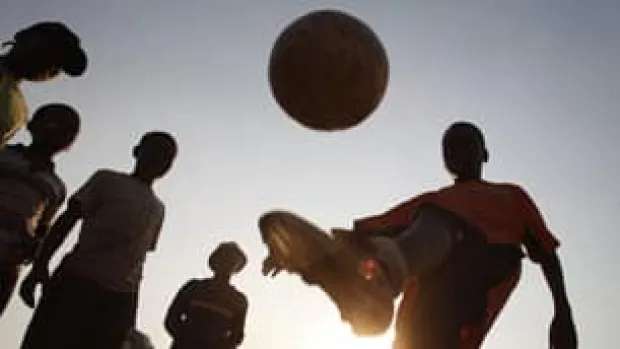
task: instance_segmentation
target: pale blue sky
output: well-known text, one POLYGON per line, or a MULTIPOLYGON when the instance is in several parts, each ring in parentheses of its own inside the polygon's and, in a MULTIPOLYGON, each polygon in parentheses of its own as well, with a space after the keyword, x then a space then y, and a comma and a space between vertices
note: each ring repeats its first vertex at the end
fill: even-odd
MULTIPOLYGON (((205 274, 205 254, 223 239, 236 239, 248 250, 250 265, 235 281, 251 300, 245 348, 389 348, 390 339, 356 340, 340 322, 335 309, 318 290, 307 288, 290 275, 267 281, 258 273, 264 252, 255 223, 261 212, 274 207, 286 207, 308 216, 323 227, 348 226, 354 217, 380 212, 408 196, 449 183, 440 159, 439 142, 442 130, 454 120, 468 117, 486 130, 491 157, 486 174, 490 180, 518 182, 528 189, 562 242, 560 251, 583 349, 615 348, 620 287, 613 271, 620 243, 618 233, 620 205, 620 157, 614 153, 620 146, 620 71, 617 66, 620 59, 620 1, 533 0, 319 1, 172 1, 168 0, 128 1, 14 0, 1 6, 0 37, 8 40, 15 30, 42 19, 64 20, 79 33, 91 59, 86 77, 40 85, 24 85, 31 107, 57 100, 73 103, 83 114, 83 130, 73 150, 58 159, 58 169, 72 192, 98 167, 131 168, 130 148, 143 132, 156 128, 171 131, 179 138, 180 154, 175 169, 156 186, 167 205, 167 217, 158 251, 148 259, 139 312, 139 325, 161 349, 170 343, 161 323, 170 300, 183 282, 205 274), (286 119, 269 94, 265 70, 272 42, 286 23, 308 10, 327 7, 348 10, 367 21, 382 39, 391 61, 390 84, 384 102, 368 122, 350 131, 328 135, 304 130, 286 119)), ((528 263, 520 286, 484 346, 490 349, 546 348, 547 329, 552 313, 551 298, 537 268, 528 263)), ((0 322, 1 347, 16 349, 31 313, 16 297, 0 322)))

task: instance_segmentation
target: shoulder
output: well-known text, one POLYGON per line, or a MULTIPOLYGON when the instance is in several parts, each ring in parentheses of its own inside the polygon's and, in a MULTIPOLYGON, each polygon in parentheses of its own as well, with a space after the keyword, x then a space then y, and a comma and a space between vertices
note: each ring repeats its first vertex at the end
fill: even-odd
POLYGON ((203 280, 197 279, 190 279, 184 283, 181 287, 178 292, 180 295, 184 295, 184 297, 189 296, 187 295, 193 294, 194 291, 204 285, 203 280))
POLYGON ((0 155, 2 158, 9 159, 13 159, 13 161, 27 161, 26 157, 24 155, 25 146, 22 144, 9 144, 4 147, 4 148, 0 150, 0 155))
POLYGON ((514 183, 494 183, 494 186, 500 189, 504 190, 517 197, 522 199, 526 199, 529 200, 530 196, 527 190, 522 186, 518 184, 514 183))
POLYGON ((418 205, 430 200, 441 191, 426 191, 414 196, 410 196, 409 198, 402 201, 398 204, 397 204, 395 208, 403 208, 413 206, 418 206, 418 205))
POLYGON ((119 176, 117 172, 107 169, 99 169, 92 173, 88 180, 89 181, 96 181, 105 180, 111 178, 119 176))
POLYGON ((51 185, 58 200, 60 202, 64 201, 67 195, 67 190, 66 183, 60 177, 53 168, 52 170, 48 172, 48 181, 50 185, 51 185))
POLYGON ((245 293, 244 293, 238 289, 236 287, 232 286, 234 293, 235 296, 238 302, 243 305, 243 307, 247 308, 249 303, 248 298, 245 293))

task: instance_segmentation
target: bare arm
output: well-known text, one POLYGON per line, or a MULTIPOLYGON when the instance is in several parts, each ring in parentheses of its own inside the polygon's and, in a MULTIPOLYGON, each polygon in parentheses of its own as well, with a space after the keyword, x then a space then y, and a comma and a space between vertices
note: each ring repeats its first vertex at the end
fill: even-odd
POLYGON ((554 316, 551 324, 549 338, 549 346, 553 349, 576 349, 578 340, 571 309, 567 294, 561 263, 556 251, 559 243, 547 227, 538 209, 533 201, 525 191, 521 191, 523 214, 526 224, 526 230, 523 239, 523 243, 527 250, 530 259, 539 264, 553 298, 554 308, 554 316))
POLYGON ((70 202, 69 206, 65 212, 61 214, 45 239, 35 258, 34 265, 32 269, 21 285, 20 290, 20 296, 26 305, 33 308, 35 304, 35 299, 34 295, 37 284, 41 283, 44 287, 49 277, 48 265, 50 260, 53 255, 65 240, 69 233, 81 217, 79 208, 70 202))
POLYGON ((533 236, 530 234, 526 234, 524 241, 528 254, 533 261, 537 262, 540 266, 553 298, 554 306, 556 314, 568 312, 570 315, 570 306, 567 294, 564 280, 563 271, 559 257, 555 251, 550 252, 543 249, 533 236))
POLYGON ((577 331, 575 325, 569 300, 566 291, 562 267, 559 257, 555 251, 549 252, 542 249, 539 244, 533 244, 531 240, 526 240, 526 246, 531 258, 540 265, 544 276, 552 295, 554 306, 554 316, 551 324, 549 338, 549 345, 551 349, 576 349, 578 345, 577 331))
POLYGON ((64 241, 79 219, 83 217, 78 203, 74 201, 70 201, 68 207, 58 218, 50 230, 41 247, 35 259, 34 270, 39 270, 44 267, 47 271, 47 267, 51 258, 64 241))

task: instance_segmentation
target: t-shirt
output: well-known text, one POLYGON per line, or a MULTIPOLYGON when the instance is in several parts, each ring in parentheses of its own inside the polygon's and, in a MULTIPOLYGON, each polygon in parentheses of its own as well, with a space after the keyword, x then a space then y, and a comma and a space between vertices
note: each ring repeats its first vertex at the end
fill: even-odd
POLYGON ((484 232, 489 243, 521 245, 528 232, 546 251, 552 251, 559 246, 559 242, 548 229, 538 209, 524 189, 514 184, 494 183, 483 181, 468 181, 449 186, 434 192, 429 192, 413 198, 380 215, 355 220, 354 227, 356 231, 370 231, 401 226, 406 227, 410 225, 417 209, 422 203, 433 203, 456 214, 484 232))
POLYGON ((184 320, 179 324, 179 328, 174 340, 173 349, 180 349, 204 347, 223 348, 232 348, 237 346, 243 338, 244 328, 248 305, 246 296, 228 283, 219 283, 212 279, 206 279, 200 280, 194 279, 187 282, 179 292, 172 306, 184 320))
POLYGON ((72 251, 64 257, 63 266, 69 273, 93 280, 104 287, 117 292, 137 292, 142 278, 142 271, 147 252, 155 250, 164 217, 164 205, 155 194, 150 186, 130 175, 109 170, 99 170, 70 198, 78 203, 81 208, 83 218, 78 240, 72 251))
POLYGON ((4 145, 20 130, 24 127, 28 119, 28 110, 26 102, 17 82, 12 78, 11 74, 7 72, 0 60, 0 147, 4 145))
MULTIPOLYGON (((407 227, 411 224, 417 209, 424 203, 432 203, 454 212, 469 223, 484 232, 490 244, 512 244, 521 248, 526 239, 536 241, 543 251, 552 252, 559 246, 559 242, 547 227, 538 209, 526 191, 517 185, 482 181, 468 181, 458 183, 433 192, 429 192, 415 197, 395 207, 383 214, 357 220, 353 223, 356 231, 375 232, 396 227, 407 227)), ((522 270, 518 269, 515 274, 506 278, 503 282, 491 289, 487 295, 487 318, 482 328, 476 328, 462 343, 463 347, 475 347, 476 343, 480 343, 517 285, 522 270)), ((415 278, 411 278, 405 291, 397 319, 396 327, 406 329, 410 328, 411 316, 415 316, 419 284, 415 278)), ((530 259, 537 262, 540 257, 528 250, 530 259)), ((407 333, 401 333, 400 341, 407 342, 407 333)))

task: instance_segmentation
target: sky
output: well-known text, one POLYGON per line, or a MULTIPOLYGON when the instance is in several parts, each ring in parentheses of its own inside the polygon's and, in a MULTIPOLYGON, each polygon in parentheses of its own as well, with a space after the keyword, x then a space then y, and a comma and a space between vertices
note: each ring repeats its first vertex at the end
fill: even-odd
MULTIPOLYGON (((354 218, 378 213, 411 196, 451 183, 441 163, 439 143, 442 132, 451 122, 464 119, 474 121, 484 129, 491 155, 485 174, 489 180, 518 183, 528 190, 562 244, 559 251, 582 348, 610 348, 615 347, 620 287, 614 268, 620 243, 620 186, 616 178, 620 170, 620 116, 620 39, 620 1, 537 0, 279 1, 236 1, 16 0, 2 2, 0 37, 8 40, 16 30, 39 20, 62 20, 79 33, 91 60, 85 77, 23 86, 31 109, 48 102, 62 101, 76 106, 83 118, 82 131, 72 150, 58 157, 57 169, 72 193, 98 168, 132 169, 131 148, 144 132, 157 129, 174 133, 181 149, 173 170, 155 186, 168 210, 157 252, 148 257, 140 297, 138 328, 148 334, 158 349, 169 347, 170 340, 162 324, 168 305, 179 288, 187 279, 207 276, 205 257, 221 241, 236 240, 249 254, 249 266, 233 281, 250 299, 244 349, 336 348, 341 349, 390 348, 392 332, 374 339, 358 339, 340 321, 336 309, 318 289, 306 287, 293 275, 266 280, 259 272, 266 251, 260 240, 256 222, 262 211, 283 207, 304 215, 322 227, 349 227, 354 218), (271 97, 267 79, 267 64, 272 43, 286 23, 311 10, 325 8, 346 10, 367 22, 382 40, 390 59, 390 84, 381 105, 365 123, 351 130, 329 134, 308 131, 288 119, 271 97)), ((521 282, 483 346, 488 349, 547 348, 548 329, 553 313, 551 298, 538 267, 527 261, 521 282)), ((32 312, 16 296, 0 321, 2 348, 17 348, 32 312)), ((75 230, 53 263, 71 248, 77 234, 75 230)), ((27 135, 20 133, 18 141, 27 141, 27 135)))

